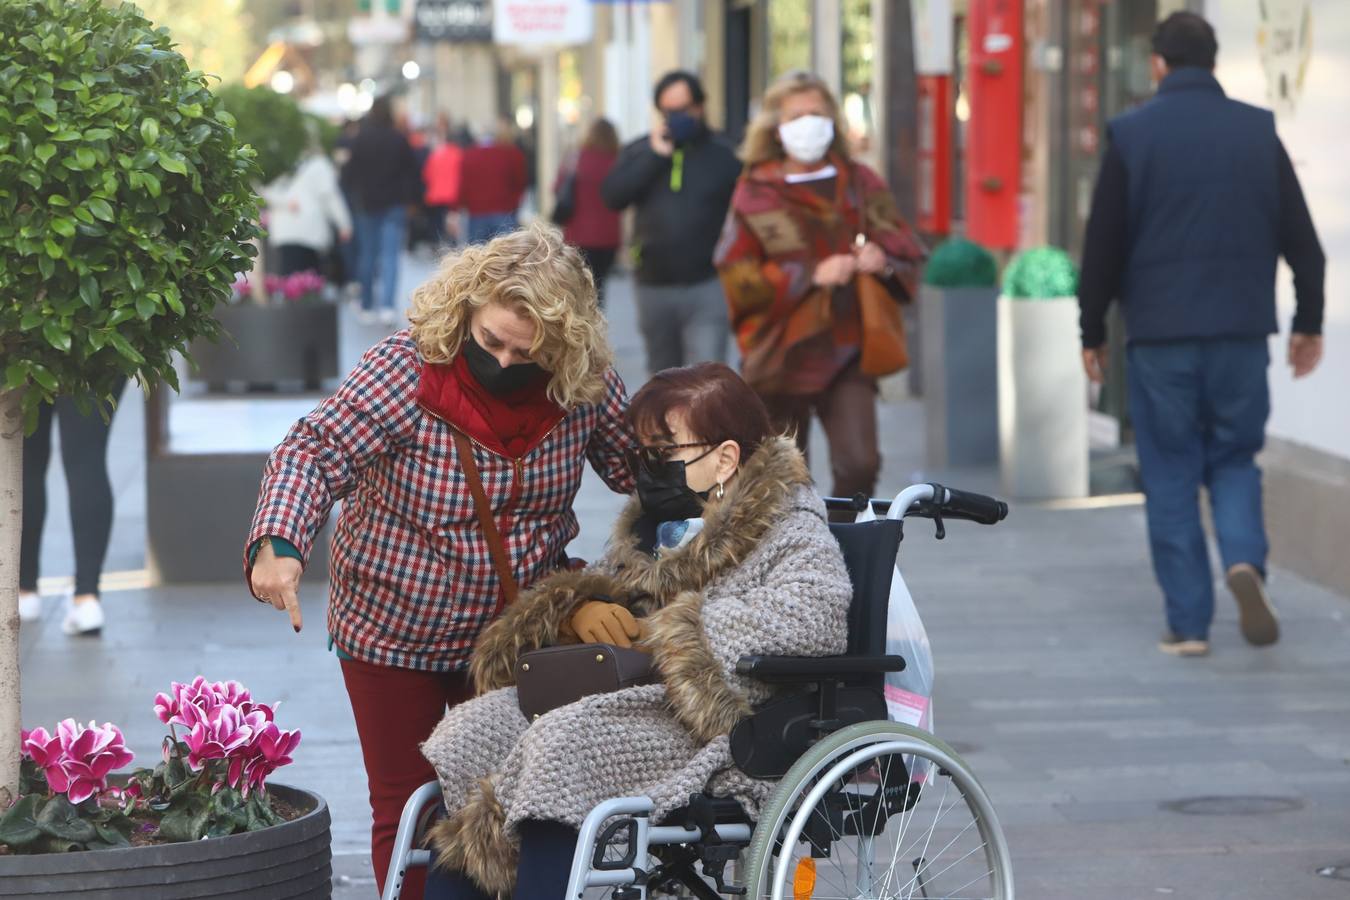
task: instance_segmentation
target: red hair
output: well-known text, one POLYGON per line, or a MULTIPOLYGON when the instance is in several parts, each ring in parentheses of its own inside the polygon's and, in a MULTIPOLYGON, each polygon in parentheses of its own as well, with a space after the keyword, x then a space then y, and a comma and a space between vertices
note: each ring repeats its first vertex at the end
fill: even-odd
POLYGON ((657 373, 632 397, 628 411, 629 422, 639 435, 659 435, 673 439, 668 418, 671 412, 683 411, 689 429, 696 438, 715 443, 732 440, 741 447, 742 460, 748 459, 772 433, 770 417, 761 399, 732 368, 720 363, 704 363, 693 366, 667 369, 657 373))

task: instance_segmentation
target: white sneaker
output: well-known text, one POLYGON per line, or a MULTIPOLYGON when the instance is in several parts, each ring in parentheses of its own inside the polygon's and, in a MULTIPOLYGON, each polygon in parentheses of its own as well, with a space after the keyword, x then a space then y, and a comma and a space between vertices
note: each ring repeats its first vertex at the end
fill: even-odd
POLYGON ((40 594, 29 592, 20 592, 18 598, 18 613, 21 622, 30 622, 40 620, 42 612, 42 603, 40 594))
POLYGON ((398 320, 398 315, 396 311, 391 309, 382 309, 379 314, 379 318, 380 324, 387 326, 394 325, 398 320))
POLYGON ((373 312, 362 308, 357 311, 356 315, 358 324, 365 326, 376 324, 377 320, 377 315, 373 312))
POLYGON ((105 621, 105 616, 100 602, 96 600, 78 604, 70 603, 65 617, 62 624, 62 630, 65 634, 73 636, 99 636, 105 621))

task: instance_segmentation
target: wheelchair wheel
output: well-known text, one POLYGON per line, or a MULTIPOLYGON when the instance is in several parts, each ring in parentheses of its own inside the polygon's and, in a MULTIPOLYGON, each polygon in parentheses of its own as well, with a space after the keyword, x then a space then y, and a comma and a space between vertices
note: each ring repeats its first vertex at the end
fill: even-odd
POLYGON ((761 814, 747 857, 746 882, 750 897, 763 900, 834 900, 838 898, 887 898, 937 900, 1012 900, 1014 894, 1010 854, 991 801, 968 767, 952 749, 928 733, 896 722, 865 722, 836 732, 809 749, 785 776, 761 814))

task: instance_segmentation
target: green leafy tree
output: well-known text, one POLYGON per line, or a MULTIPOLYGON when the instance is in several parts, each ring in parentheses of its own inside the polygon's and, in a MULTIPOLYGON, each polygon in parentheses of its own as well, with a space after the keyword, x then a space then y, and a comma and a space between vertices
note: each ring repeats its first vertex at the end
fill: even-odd
POLYGON ((267 87, 248 88, 241 85, 228 85, 216 91, 223 106, 235 118, 237 138, 255 149, 262 183, 266 184, 293 170, 298 163, 311 137, 306 116, 294 100, 267 87))
POLYGON ((211 310, 228 297, 237 273, 249 269, 257 235, 254 153, 236 140, 233 118, 222 109, 202 73, 190 69, 164 29, 155 29, 133 4, 111 7, 97 0, 0 0, 0 165, 0 643, 0 795, 16 786, 18 766, 17 561, 20 525, 22 433, 35 423, 40 405, 65 394, 86 407, 112 403, 111 388, 124 376, 177 386, 171 358, 199 336, 219 333, 211 310))

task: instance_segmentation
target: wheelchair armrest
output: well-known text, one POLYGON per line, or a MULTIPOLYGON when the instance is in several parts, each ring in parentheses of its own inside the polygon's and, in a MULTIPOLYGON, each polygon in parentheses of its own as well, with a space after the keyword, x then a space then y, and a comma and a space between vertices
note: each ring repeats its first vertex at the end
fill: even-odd
POLYGON ((771 683, 795 683, 800 684, 854 678, 860 676, 902 671, 906 665, 903 657, 892 655, 869 656, 796 657, 790 656, 756 656, 741 657, 737 664, 737 673, 771 683))

